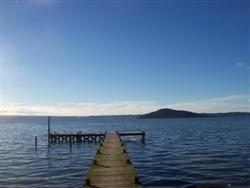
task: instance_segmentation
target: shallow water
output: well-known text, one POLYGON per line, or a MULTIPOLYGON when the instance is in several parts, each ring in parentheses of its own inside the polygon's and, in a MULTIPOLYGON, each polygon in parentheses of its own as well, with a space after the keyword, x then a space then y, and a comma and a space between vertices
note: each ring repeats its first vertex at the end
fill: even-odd
MULTIPOLYGON (((146 133, 146 143, 142 144, 134 138, 127 138, 128 141, 132 140, 136 142, 125 142, 126 147, 143 184, 149 188, 165 187, 170 188, 183 188, 193 184, 207 182, 227 184, 244 187, 250 187, 250 117, 224 118, 198 118, 176 119, 138 119, 134 117, 83 117, 79 118, 67 117, 52 117, 52 131, 62 132, 91 131, 113 131, 144 130, 146 133)), ((81 187, 96 151, 98 144, 73 144, 71 149, 68 144, 51 144, 49 148, 47 145, 47 117, 3 117, 0 127, 0 187, 81 187), (38 136, 38 149, 34 150, 34 137, 38 136)))

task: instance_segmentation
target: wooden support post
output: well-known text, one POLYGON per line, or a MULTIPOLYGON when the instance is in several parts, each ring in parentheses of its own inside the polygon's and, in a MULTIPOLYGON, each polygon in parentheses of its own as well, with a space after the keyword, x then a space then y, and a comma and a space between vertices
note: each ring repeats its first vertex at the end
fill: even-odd
POLYGON ((90 186, 91 185, 90 182, 90 178, 86 178, 85 183, 86 186, 90 186))
POLYGON ((35 149, 37 149, 37 136, 35 136, 35 149))
POLYGON ((50 116, 48 116, 48 145, 50 142, 50 116))
POLYGON ((142 137, 141 142, 144 143, 145 143, 145 132, 142 132, 142 137))
POLYGON ((70 147, 70 154, 72 150, 72 142, 71 137, 69 137, 70 141, 69 139, 70 147))
POLYGON ((93 165, 97 165, 97 160, 93 160, 93 165))
POLYGON ((126 163, 127 161, 127 164, 132 164, 130 160, 131 159, 127 159, 126 163))
POLYGON ((81 143, 81 137, 78 133, 76 136, 76 143, 81 143))
POLYGON ((140 181, 138 176, 135 176, 135 184, 140 184, 140 181))

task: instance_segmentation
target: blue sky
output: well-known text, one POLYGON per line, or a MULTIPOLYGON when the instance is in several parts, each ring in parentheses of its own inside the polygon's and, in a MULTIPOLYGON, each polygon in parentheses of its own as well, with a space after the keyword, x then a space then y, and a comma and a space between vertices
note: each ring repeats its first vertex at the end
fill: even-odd
POLYGON ((246 1, 173 1, 64 1, 57 0, 35 1, 1 0, 2 61, 2 94, 5 114, 92 115, 99 114, 125 114, 142 113, 162 107, 170 107, 198 111, 249 111, 249 73, 250 69, 249 46, 250 3, 246 1))

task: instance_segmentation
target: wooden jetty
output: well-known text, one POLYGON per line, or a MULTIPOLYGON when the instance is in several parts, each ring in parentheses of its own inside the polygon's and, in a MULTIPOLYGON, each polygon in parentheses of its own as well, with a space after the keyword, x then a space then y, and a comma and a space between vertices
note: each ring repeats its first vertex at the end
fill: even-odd
POLYGON ((105 133, 84 133, 80 132, 76 133, 58 133, 54 132, 49 134, 49 142, 52 143, 78 143, 95 142, 102 142, 104 139, 105 133))
MULTIPOLYGON (((80 131, 76 133, 65 133, 51 132, 51 128, 50 117, 48 117, 48 144, 53 143, 88 143, 90 142, 99 143, 104 141, 104 137, 106 133, 107 132, 80 132, 80 131)), ((116 133, 120 136, 140 136, 141 138, 141 142, 144 142, 145 140, 145 132, 141 131, 132 131, 130 132, 118 132, 116 133)))
POLYGON ((132 164, 129 158, 126 150, 120 136, 117 131, 113 133, 106 133, 105 136, 104 141, 101 143, 99 148, 93 161, 93 163, 89 170, 83 186, 85 188, 139 188, 143 188, 140 182, 135 169, 132 164))
MULTIPOLYGON (((81 143, 94 142, 99 143, 103 141, 104 141, 104 137, 106 133, 104 132, 94 133, 96 132, 90 133, 85 132, 71 133, 58 133, 54 132, 52 133, 50 132, 48 137, 49 143, 81 143)), ((144 142, 145 140, 145 133, 142 131, 135 131, 131 132, 118 132, 116 133, 120 136, 141 136, 141 142, 144 142)))
POLYGON ((100 145, 92 165, 87 175, 85 182, 83 186, 85 188, 144 188, 140 182, 135 169, 132 164, 130 160, 127 152, 122 141, 121 136, 141 136, 141 141, 144 142, 145 140, 145 132, 141 131, 123 132, 118 132, 118 131, 111 133, 104 132, 94 133, 79 132, 75 133, 61 133, 51 132, 50 125, 50 117, 48 117, 48 144, 53 143, 75 143, 96 142, 100 142, 100 145))

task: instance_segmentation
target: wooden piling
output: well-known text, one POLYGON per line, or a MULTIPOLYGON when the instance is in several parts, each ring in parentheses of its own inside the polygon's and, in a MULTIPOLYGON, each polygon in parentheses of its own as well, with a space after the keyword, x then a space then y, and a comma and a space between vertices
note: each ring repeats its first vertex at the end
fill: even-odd
POLYGON ((116 131, 115 133, 107 133, 105 136, 104 142, 101 144, 94 159, 91 167, 85 180, 83 187, 86 188, 91 188, 95 187, 102 188, 143 188, 140 182, 135 169, 132 164, 129 158, 126 150, 124 145, 121 140, 119 135, 116 131))
POLYGON ((144 143, 145 143, 145 132, 142 132, 142 137, 141 142, 144 143))
POLYGON ((37 149, 37 136, 35 136, 35 149, 37 149))
POLYGON ((48 116, 48 145, 50 142, 50 116, 48 116))

